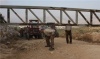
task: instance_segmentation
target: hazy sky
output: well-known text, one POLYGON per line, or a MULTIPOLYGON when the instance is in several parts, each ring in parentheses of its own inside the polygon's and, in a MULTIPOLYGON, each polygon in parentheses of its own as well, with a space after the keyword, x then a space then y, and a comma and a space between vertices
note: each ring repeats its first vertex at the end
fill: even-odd
MULTIPOLYGON (((100 0, 0 0, 0 5, 21 5, 34 6, 46 6, 59 7, 64 7, 75 8, 79 8, 92 9, 99 9, 100 11, 100 0)), ((1 10, 0 12, 5 14, 4 11, 1 10)), ((50 17, 49 15, 48 17, 50 17)), ((100 15, 100 14, 99 13, 99 15, 100 15)), ((41 19, 41 16, 40 17, 41 19)), ((58 16, 57 15, 57 17, 58 17, 58 16)), ((14 17, 13 16, 13 18, 14 18, 14 17)), ((65 18, 64 17, 64 19, 65 19, 65 18)))

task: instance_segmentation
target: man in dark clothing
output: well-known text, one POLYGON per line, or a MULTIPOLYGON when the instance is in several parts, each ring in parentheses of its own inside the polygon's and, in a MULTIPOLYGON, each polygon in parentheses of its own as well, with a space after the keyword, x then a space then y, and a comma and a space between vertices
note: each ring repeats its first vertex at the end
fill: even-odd
POLYGON ((72 28, 70 24, 70 20, 68 20, 68 25, 66 25, 65 29, 66 39, 67 45, 68 43, 72 44, 72 28))

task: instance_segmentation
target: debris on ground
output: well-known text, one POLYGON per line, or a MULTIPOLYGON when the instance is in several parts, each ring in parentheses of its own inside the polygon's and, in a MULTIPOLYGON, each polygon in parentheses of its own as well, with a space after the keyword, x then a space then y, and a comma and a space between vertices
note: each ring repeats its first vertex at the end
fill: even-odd
POLYGON ((14 50, 13 45, 16 44, 16 40, 17 41, 19 37, 17 36, 19 35, 18 31, 14 29, 15 28, 7 25, 0 25, 0 59, 2 59, 2 57, 6 57, 9 56, 13 54, 12 51, 14 50))

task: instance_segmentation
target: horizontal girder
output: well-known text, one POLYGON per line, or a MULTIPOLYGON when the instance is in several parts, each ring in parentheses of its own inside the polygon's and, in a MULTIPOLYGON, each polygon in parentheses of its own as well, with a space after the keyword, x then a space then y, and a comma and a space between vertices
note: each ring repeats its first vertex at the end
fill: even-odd
POLYGON ((55 10, 64 10, 77 11, 91 11, 100 12, 100 10, 92 9, 86 9, 76 8, 72 8, 60 7, 53 7, 47 6, 49 7, 41 6, 18 6, 12 5, 14 6, 10 5, 0 5, 0 8, 9 8, 22 9, 42 9, 55 10))

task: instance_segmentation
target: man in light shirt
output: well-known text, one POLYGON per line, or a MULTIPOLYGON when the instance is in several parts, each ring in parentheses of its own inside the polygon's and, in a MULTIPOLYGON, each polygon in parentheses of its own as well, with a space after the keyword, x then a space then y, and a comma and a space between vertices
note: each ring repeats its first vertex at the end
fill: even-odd
POLYGON ((68 43, 72 44, 72 28, 70 24, 70 20, 68 20, 68 25, 65 26, 65 29, 66 39, 67 45, 68 43))
POLYGON ((54 25, 56 24, 53 23, 48 24, 48 26, 45 30, 44 28, 44 31, 46 42, 47 45, 44 47, 49 47, 49 50, 52 50, 50 51, 54 50, 54 44, 55 32, 54 25))

